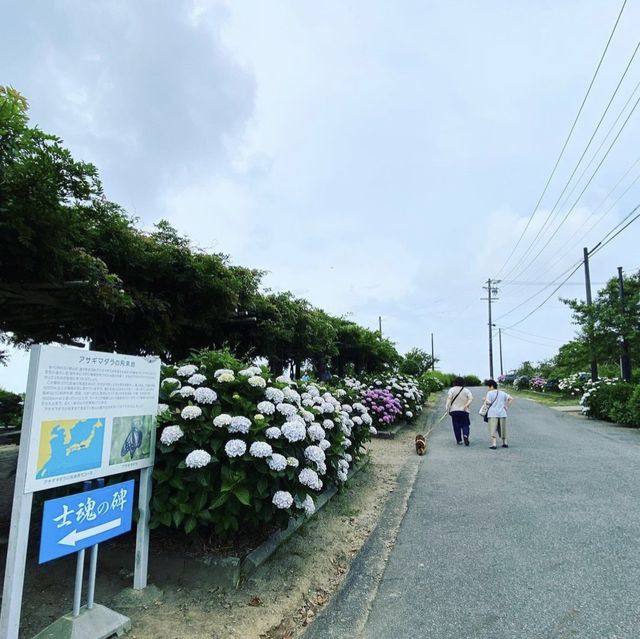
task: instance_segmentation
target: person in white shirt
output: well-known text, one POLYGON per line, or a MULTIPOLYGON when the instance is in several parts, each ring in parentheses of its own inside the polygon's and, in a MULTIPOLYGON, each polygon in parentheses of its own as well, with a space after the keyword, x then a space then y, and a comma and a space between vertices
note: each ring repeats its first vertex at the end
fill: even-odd
POLYGON ((512 397, 502 390, 498 390, 498 384, 493 380, 488 380, 486 383, 489 389, 483 402, 488 406, 487 414, 488 420, 489 434, 491 442, 490 449, 496 450, 497 446, 497 436, 501 437, 503 448, 508 448, 507 437, 507 411, 513 401, 512 397))
POLYGON ((460 376, 454 379, 454 385, 448 392, 446 403, 446 410, 450 414, 455 438, 458 445, 462 445, 464 439, 465 446, 469 446, 470 424, 469 410, 473 397, 469 389, 464 387, 464 381, 460 376))

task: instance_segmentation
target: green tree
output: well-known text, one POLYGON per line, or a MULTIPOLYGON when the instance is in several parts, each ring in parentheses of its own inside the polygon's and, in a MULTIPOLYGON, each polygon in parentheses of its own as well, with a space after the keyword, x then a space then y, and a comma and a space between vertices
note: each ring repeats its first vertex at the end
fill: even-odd
MULTIPOLYGON (((622 336, 625 335, 629 344, 632 362, 640 362, 640 272, 623 278, 625 293, 625 309, 623 313, 619 297, 618 278, 612 278, 603 289, 598 292, 590 308, 585 302, 575 299, 563 299, 562 301, 570 307, 573 313, 573 320, 580 328, 578 340, 587 349, 589 333, 592 332, 594 348, 597 362, 615 371, 619 362, 622 336)), ((580 368, 587 370, 589 359, 587 355, 587 363, 580 368)))
POLYGON ((432 365, 439 359, 435 358, 435 362, 430 354, 423 350, 418 348, 413 348, 406 353, 400 365, 400 372, 409 375, 418 376, 432 369, 432 365))

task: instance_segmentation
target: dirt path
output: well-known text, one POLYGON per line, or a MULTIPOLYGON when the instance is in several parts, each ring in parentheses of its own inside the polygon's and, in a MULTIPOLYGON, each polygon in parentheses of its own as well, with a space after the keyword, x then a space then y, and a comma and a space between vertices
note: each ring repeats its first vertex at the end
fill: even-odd
MULTIPOLYGON (((341 584, 352 560, 375 527, 400 470, 408 455, 414 455, 414 434, 424 427, 418 426, 403 431, 393 440, 374 439, 368 446, 370 462, 349 483, 346 490, 332 499, 322 510, 301 528, 262 566, 236 590, 202 587, 195 582, 188 587, 164 586, 162 595, 148 601, 132 603, 125 610, 118 593, 130 583, 130 574, 115 575, 97 584, 96 597, 99 602, 112 607, 131 618, 133 627, 129 637, 137 639, 290 639, 297 637, 341 584)), ((26 583, 21 636, 30 637, 71 608, 72 586, 67 575, 72 574, 73 564, 66 566, 61 561, 51 564, 52 569, 38 572, 26 583)), ((421 421, 428 417, 425 410, 421 421)))

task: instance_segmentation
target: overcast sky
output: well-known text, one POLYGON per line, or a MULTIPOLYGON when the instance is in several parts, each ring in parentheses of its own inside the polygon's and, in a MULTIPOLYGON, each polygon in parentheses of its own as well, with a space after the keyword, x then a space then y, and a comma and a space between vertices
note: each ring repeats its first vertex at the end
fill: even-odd
MULTIPOLYGON (((376 329, 381 315, 384 332, 403 353, 414 345, 429 350, 432 331, 440 369, 488 376, 487 304, 481 287, 488 277, 504 278, 493 320, 505 329, 523 318, 553 291, 553 287, 515 309, 581 258, 583 246, 593 246, 640 201, 640 181, 615 201, 640 173, 638 162, 613 193, 609 192, 638 159, 639 114, 635 112, 582 197, 577 198, 640 94, 636 93, 609 136, 605 138, 640 79, 640 55, 632 64, 576 177, 604 139, 603 147, 572 194, 573 181, 534 247, 519 264, 561 193, 637 44, 640 0, 629 1, 564 156, 537 213, 530 218, 572 124, 622 4, 611 0, 401 1, 200 0, 193 2, 34 0, 5 6, 0 83, 16 86, 29 100, 32 123, 63 138, 76 157, 97 164, 108 197, 124 206, 147 229, 164 217, 202 248, 228 253, 233 263, 268 270, 265 284, 275 290, 289 290, 326 310, 376 329), (543 253, 521 274, 574 203, 575 207, 543 253), (530 219, 530 224, 511 261, 501 268, 530 219)), ((503 334, 504 369, 551 357, 574 333, 569 312, 557 296, 585 297, 581 271, 541 309, 503 334)), ((592 281, 604 283, 621 266, 629 270, 640 268, 639 221, 593 257, 592 281)), ((26 380, 25 358, 18 355, 0 374, 0 385, 22 391, 26 380)))

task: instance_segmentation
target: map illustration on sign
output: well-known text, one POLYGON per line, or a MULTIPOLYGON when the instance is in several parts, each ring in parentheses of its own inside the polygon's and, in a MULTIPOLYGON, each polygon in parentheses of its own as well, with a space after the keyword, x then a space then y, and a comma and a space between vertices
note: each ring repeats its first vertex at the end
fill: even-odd
POLYGON ((38 453, 36 479, 43 479, 101 467, 105 427, 105 418, 100 418, 79 419, 45 421, 41 423, 40 439, 38 453))
POLYGON ((109 463, 111 465, 149 458, 152 452, 152 442, 155 442, 155 415, 138 415, 140 416, 113 417, 112 436, 109 463))

